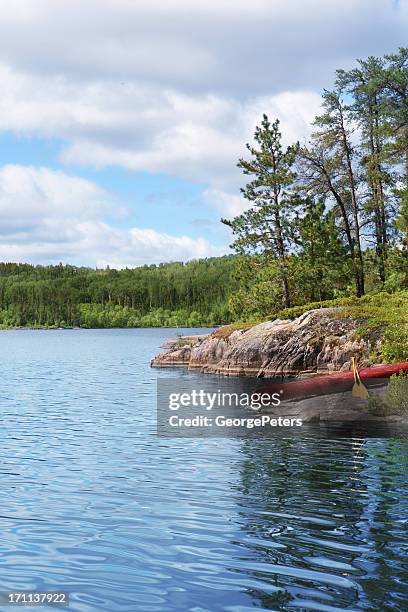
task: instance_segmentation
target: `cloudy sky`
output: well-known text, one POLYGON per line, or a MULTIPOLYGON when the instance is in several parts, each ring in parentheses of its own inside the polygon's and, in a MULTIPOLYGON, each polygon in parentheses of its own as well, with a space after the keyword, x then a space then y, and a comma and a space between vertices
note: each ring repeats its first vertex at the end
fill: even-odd
POLYGON ((146 0, 14 0, 0 5, 0 260, 123 267, 227 253, 230 236, 218 220, 243 210, 238 188, 243 179, 235 165, 263 112, 280 117, 286 141, 308 136, 308 125, 319 109, 319 92, 331 85, 335 68, 352 66, 354 58, 381 55, 407 43, 408 0, 146 0))

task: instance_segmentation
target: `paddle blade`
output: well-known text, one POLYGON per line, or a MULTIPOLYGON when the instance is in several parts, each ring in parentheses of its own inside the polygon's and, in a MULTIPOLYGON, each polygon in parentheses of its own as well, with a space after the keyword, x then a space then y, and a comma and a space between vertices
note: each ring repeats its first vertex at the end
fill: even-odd
POLYGON ((353 386, 352 391, 352 396, 361 399, 366 400, 370 397, 368 391, 364 385, 360 382, 356 382, 353 386))

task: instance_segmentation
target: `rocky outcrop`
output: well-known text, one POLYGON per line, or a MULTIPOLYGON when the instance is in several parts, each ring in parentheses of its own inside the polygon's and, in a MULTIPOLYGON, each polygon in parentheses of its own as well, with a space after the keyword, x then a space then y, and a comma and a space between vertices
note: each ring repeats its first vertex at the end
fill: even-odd
POLYGON ((358 338, 356 331, 362 324, 362 320, 342 316, 341 309, 324 308, 309 311, 294 320, 279 320, 269 321, 243 329, 235 329, 231 326, 220 328, 206 337, 199 337, 196 343, 186 342, 181 338, 166 352, 159 355, 152 360, 152 366, 158 367, 175 366, 183 366, 205 372, 229 375, 239 375, 265 377, 273 377, 285 375, 308 375, 349 370, 352 356, 357 357, 360 365, 370 366, 369 353, 372 347, 367 339, 358 338))

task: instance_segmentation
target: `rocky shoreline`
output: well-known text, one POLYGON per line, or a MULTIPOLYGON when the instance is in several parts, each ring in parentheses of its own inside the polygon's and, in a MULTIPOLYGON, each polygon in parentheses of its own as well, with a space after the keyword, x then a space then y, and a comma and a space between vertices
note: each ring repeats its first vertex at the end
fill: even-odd
POLYGON ((341 310, 334 308, 323 308, 309 311, 294 320, 274 320, 240 329, 229 326, 222 327, 207 336, 190 336, 185 339, 181 337, 167 345, 167 350, 153 358, 151 363, 152 367, 174 367, 181 366, 202 372, 232 376, 250 376, 272 378, 283 376, 307 376, 349 370, 351 366, 351 357, 356 357, 362 367, 371 365, 369 355, 373 347, 372 341, 359 337, 356 332, 362 324, 362 319, 341 317, 341 310))
MULTIPOLYGON (((323 308, 309 311, 294 320, 276 320, 237 329, 233 326, 224 326, 205 336, 188 336, 169 341, 164 345, 165 350, 150 361, 153 368, 182 367, 199 372, 229 376, 257 377, 263 379, 282 379, 295 376, 299 379, 350 371, 352 357, 356 358, 361 367, 374 366, 369 357, 373 349, 379 348, 380 338, 361 337, 358 331, 364 323, 363 319, 344 317, 340 308, 323 308)), ((349 391, 333 393, 282 401, 278 408, 266 408, 265 412, 277 415, 300 416, 304 422, 324 427, 326 423, 358 426, 401 425, 406 427, 408 420, 406 415, 396 414, 377 416, 371 412, 367 401, 353 397, 351 391, 353 383, 351 378, 349 391)), ((388 384, 383 380, 373 391, 375 395, 384 396, 388 384)))

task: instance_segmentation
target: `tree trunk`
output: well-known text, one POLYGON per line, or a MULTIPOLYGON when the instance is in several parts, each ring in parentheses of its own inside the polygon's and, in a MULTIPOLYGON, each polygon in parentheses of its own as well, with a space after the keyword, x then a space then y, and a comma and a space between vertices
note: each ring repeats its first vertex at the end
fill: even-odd
POLYGON ((384 201, 384 193, 381 175, 381 168, 378 158, 380 150, 380 144, 378 136, 379 123, 378 122, 378 114, 374 108, 370 107, 369 118, 369 142, 371 158, 371 180, 374 206, 374 210, 376 229, 376 253, 378 261, 378 271, 381 282, 385 283, 385 252, 387 239, 386 232, 386 223, 384 201))
POLYGON ((330 179, 329 175, 325 172, 326 177, 328 181, 329 188, 335 199, 340 209, 343 218, 344 226, 353 266, 355 273, 355 280, 356 296, 361 297, 364 292, 364 287, 362 287, 361 278, 359 271, 356 265, 356 256, 354 244, 351 232, 350 224, 348 218, 346 210, 345 205, 341 197, 334 187, 330 179))
MULTIPOLYGON (((379 202, 379 210, 381 234, 381 256, 380 277, 383 283, 385 281, 385 262, 387 258, 387 244, 388 244, 386 215, 385 206, 385 200, 382 170, 380 160, 380 153, 382 148, 379 135, 379 120, 378 109, 375 109, 374 116, 375 114, 375 126, 376 130, 375 135, 376 157, 376 170, 378 174, 379 202)), ((375 97, 375 102, 377 105, 377 100, 375 97)))
POLYGON ((282 303, 284 308, 289 308, 291 305, 289 284, 286 267, 286 256, 285 247, 282 234, 281 222, 279 212, 279 204, 277 196, 275 198, 275 209, 274 213, 275 221, 275 232, 280 272, 282 283, 282 303))
POLYGON ((359 214, 356 192, 354 173, 351 160, 351 153, 344 124, 342 111, 340 107, 341 130, 342 142, 346 161, 347 171, 350 187, 353 220, 354 222, 355 244, 358 268, 357 270, 359 291, 358 289, 358 296, 364 295, 365 291, 365 284, 364 263, 361 245, 359 214))
POLYGON ((291 304, 290 297, 290 293, 288 280, 286 272, 283 268, 282 273, 282 290, 283 294, 282 299, 282 303, 284 308, 290 308, 291 304))

